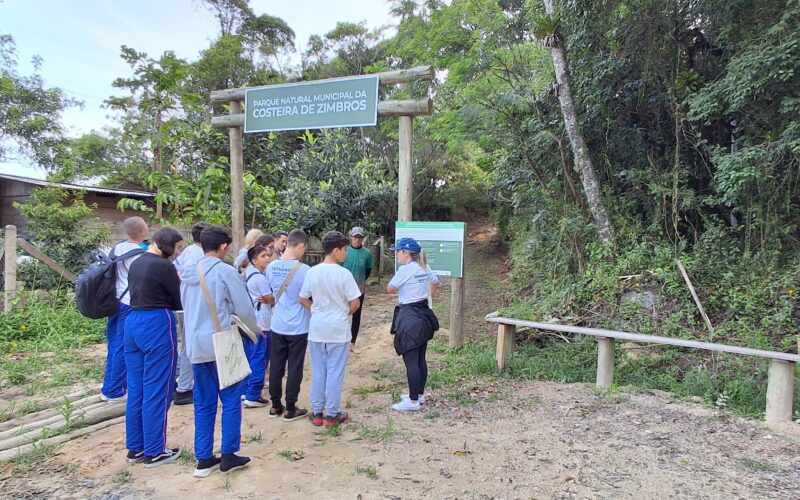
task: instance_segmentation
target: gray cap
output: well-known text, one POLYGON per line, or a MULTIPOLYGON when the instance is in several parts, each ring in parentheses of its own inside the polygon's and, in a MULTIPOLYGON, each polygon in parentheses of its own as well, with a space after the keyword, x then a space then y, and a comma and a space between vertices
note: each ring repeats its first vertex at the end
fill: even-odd
POLYGON ((365 232, 363 228, 359 227, 353 227, 350 233, 351 236, 365 236, 365 232))

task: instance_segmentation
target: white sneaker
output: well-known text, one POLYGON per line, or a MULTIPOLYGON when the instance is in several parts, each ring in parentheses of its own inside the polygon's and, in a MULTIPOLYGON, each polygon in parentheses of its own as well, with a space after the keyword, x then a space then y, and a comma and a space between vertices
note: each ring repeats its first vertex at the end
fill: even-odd
MULTIPOLYGON (((430 392, 426 394, 420 395, 418 397, 418 401, 420 405, 424 405, 426 402, 427 396, 430 396, 430 392)), ((410 401, 409 394, 405 393, 407 394, 401 394, 401 400, 404 399, 409 399, 410 401)))
POLYGON ((418 411, 422 408, 418 401, 414 402, 409 399, 401 399, 400 402, 392 405, 392 409, 399 411, 418 411))
POLYGON ((125 403, 127 400, 127 395, 125 395, 115 398, 110 398, 101 393, 100 396, 101 401, 108 402, 106 403, 112 404, 125 403))

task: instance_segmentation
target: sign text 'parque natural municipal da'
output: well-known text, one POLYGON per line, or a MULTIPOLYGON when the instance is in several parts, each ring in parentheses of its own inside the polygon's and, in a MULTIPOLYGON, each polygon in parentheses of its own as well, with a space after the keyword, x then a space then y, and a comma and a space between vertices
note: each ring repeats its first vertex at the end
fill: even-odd
POLYGON ((245 133, 257 132, 348 127, 376 126, 377 120, 378 94, 378 75, 373 75, 308 82, 276 85, 246 89, 245 97, 245 133))

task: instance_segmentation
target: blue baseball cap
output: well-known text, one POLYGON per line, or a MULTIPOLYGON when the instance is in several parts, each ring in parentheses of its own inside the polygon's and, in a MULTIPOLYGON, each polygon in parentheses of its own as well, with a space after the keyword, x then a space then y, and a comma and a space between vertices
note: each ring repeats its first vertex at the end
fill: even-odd
POLYGON ((398 240, 394 246, 389 249, 392 251, 406 250, 413 253, 418 253, 421 251, 421 247, 415 239, 411 238, 402 238, 398 240))

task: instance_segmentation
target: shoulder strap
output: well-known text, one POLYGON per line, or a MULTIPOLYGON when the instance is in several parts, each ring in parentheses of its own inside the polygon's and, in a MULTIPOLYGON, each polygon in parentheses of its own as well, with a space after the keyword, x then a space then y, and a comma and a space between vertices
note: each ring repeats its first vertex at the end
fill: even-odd
MULTIPOLYGON (((115 262, 123 261, 129 258, 146 252, 147 251, 141 248, 133 249, 118 257, 110 254, 110 259, 115 262)), ((112 248, 112 254, 114 253, 112 248)))
MULTIPOLYGON (((222 332, 222 327, 219 321, 217 309, 213 301, 207 282, 201 258, 197 265, 198 274, 202 291, 209 313, 211 314, 215 329, 216 332, 222 332)), ((217 262, 209 268, 209 272, 217 263, 217 262)))
POLYGON ((299 262, 295 265, 287 276, 280 288, 275 296, 275 299, 276 305, 292 281, 294 277, 299 270, 302 265, 302 262, 298 261, 299 262))
MULTIPOLYGON (((251 278, 260 273, 259 271, 255 271, 246 277, 245 284, 247 289, 247 286, 247 285, 251 278)), ((257 300, 253 301, 253 306, 257 309, 259 312, 262 304, 257 300)), ((247 291, 249 296, 249 290, 248 290, 247 291)))

